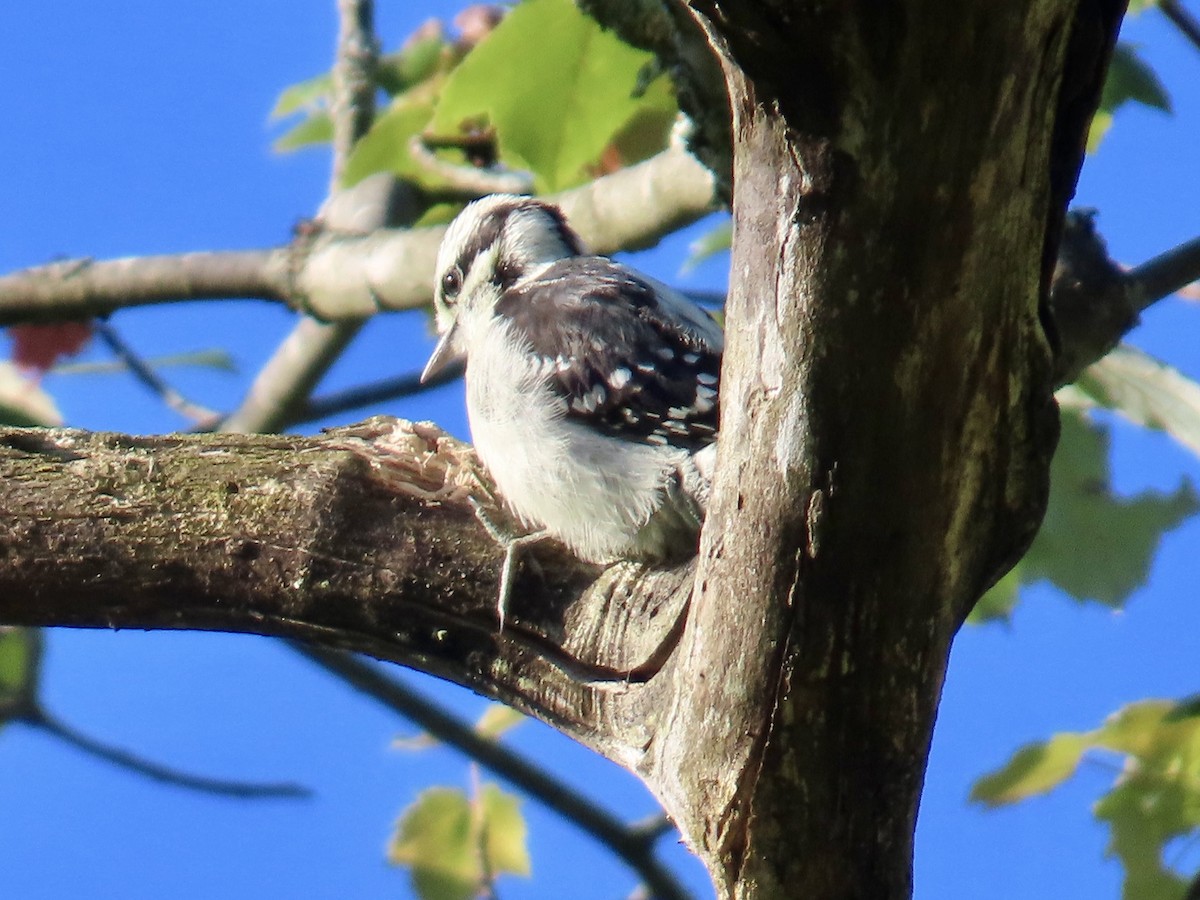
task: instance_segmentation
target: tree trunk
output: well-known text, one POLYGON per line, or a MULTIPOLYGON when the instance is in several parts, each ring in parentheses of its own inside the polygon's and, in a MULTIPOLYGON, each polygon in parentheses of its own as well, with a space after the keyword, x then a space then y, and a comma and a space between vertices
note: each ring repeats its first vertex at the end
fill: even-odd
POLYGON ((1072 3, 1047 0, 1014 4, 917 2, 853 9, 839 5, 695 3, 725 70, 733 118, 735 224, 718 472, 678 677, 696 688, 658 747, 657 781, 666 781, 668 805, 705 858, 723 896, 899 899, 911 894, 912 834, 950 638, 978 597, 1023 551, 1041 519, 1058 420, 1051 396, 1052 353, 1039 316, 1054 239, 1078 168, 1085 115, 1058 132, 1060 99, 1094 98, 1117 20, 1110 9, 1104 30, 1088 10, 1083 22, 1107 43, 1085 45, 1088 81, 1062 86, 1072 35, 1072 3))

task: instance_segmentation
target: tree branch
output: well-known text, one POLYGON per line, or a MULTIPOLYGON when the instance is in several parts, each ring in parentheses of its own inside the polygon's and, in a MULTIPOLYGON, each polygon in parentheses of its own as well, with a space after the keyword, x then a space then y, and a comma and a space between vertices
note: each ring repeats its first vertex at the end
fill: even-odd
MULTIPOLYGON (((290 247, 259 251, 203 253, 106 261, 72 260, 0 275, 0 326, 31 320, 47 321, 94 317, 128 307, 188 299, 253 298, 281 301, 324 320, 363 318, 379 311, 419 308, 430 303, 435 258, 445 228, 381 229, 363 236, 305 230, 290 247)), ((684 150, 672 148, 650 159, 551 198, 561 204, 591 249, 602 254, 651 246, 667 234, 713 210, 714 186, 711 174, 684 150)))
POLYGON ((255 782, 215 778, 193 774, 152 761, 123 749, 105 743, 83 733, 39 708, 22 714, 18 719, 31 727, 41 730, 87 754, 141 776, 169 785, 207 794, 242 799, 303 799, 312 796, 312 791, 302 785, 286 782, 279 783, 255 782))
POLYGON ((1176 27, 1193 45, 1196 49, 1200 49, 1200 23, 1176 0, 1159 0, 1159 7, 1166 16, 1176 27))
POLYGON ((127 367, 134 377, 160 398, 168 407, 190 420, 199 428, 204 429, 216 423, 219 419, 218 413, 190 401, 176 390, 130 347, 111 324, 104 320, 98 320, 93 325, 94 331, 120 361, 127 367))
POLYGON ((1126 274, 1126 282, 1133 304, 1138 311, 1143 311, 1154 303, 1183 289, 1189 285, 1200 280, 1200 238, 1195 238, 1140 265, 1126 274))
POLYGON ((422 382, 419 371, 384 379, 314 398, 297 410, 294 417, 284 423, 286 427, 318 420, 364 407, 418 394, 452 382, 462 377, 464 370, 462 364, 449 364, 433 376, 422 382))
POLYGON ((646 572, 626 563, 602 574, 549 543, 534 550, 542 575, 527 571, 518 579, 505 631, 497 636, 494 607, 501 556, 465 497, 490 497, 470 450, 434 428, 380 418, 318 438, 208 435, 139 438, 65 430, 0 429, 0 478, 6 498, 0 509, 0 621, 11 624, 230 630, 289 637, 362 652, 445 677, 537 716, 627 766, 641 757, 663 701, 651 679, 667 665, 686 606, 690 568, 646 572))
POLYGON ((251 298, 285 302, 291 294, 288 248, 266 250, 210 252, 125 258, 105 261, 77 258, 34 267, 0 276, 0 326, 19 322, 82 319, 102 316, 122 308, 199 299, 251 298))
MULTIPOLYGON (((279 430, 297 405, 304 402, 327 371, 341 355, 361 329, 366 319, 349 319, 323 323, 307 317, 298 322, 260 370, 242 403, 221 425, 221 430, 239 432, 269 432, 279 430)), ((369 0, 337 0, 339 31, 333 78, 331 113, 333 128, 330 200, 339 195, 342 170, 356 142, 370 129, 374 117, 378 44, 373 31, 373 3, 369 0)), ((319 218, 322 227, 343 231, 335 215, 351 209, 353 204, 341 205, 327 201, 319 218)), ((365 224, 369 231, 386 226, 387 203, 372 207, 378 218, 365 224)))
POLYGON ((339 27, 336 56, 332 74, 332 92, 330 111, 333 127, 333 163, 331 171, 330 195, 340 189, 342 172, 354 145, 370 129, 375 113, 375 96, 377 89, 375 76, 379 47, 374 31, 374 15, 373 0, 337 0, 339 27))
POLYGON ((304 644, 291 644, 296 651, 346 683, 410 720, 436 738, 446 742, 549 808, 605 846, 638 874, 656 897, 666 900, 687 900, 688 895, 665 868, 654 858, 653 847, 658 838, 671 829, 669 823, 663 829, 661 816, 656 818, 656 827, 649 829, 626 825, 573 789, 494 740, 486 738, 378 669, 347 653, 304 644))

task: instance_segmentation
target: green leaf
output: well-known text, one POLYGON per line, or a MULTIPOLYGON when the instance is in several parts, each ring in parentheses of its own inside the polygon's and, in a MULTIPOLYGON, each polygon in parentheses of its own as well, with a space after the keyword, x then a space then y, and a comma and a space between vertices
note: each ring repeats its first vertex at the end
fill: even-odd
POLYGON ((479 884, 474 843, 472 839, 472 819, 468 798, 463 792, 455 789, 435 787, 425 790, 403 815, 389 849, 389 860, 395 864, 410 867, 415 890, 423 900, 468 900, 475 895, 479 884))
POLYGON ((322 111, 313 114, 299 123, 279 137, 273 144, 273 149, 277 152, 287 152, 307 146, 327 143, 332 140, 333 132, 332 120, 326 112, 322 111))
POLYGON ((477 803, 481 817, 481 827, 488 868, 493 873, 509 873, 526 876, 530 874, 531 866, 527 845, 527 829, 519 808, 521 802, 515 795, 505 792, 494 784, 484 784, 481 789, 477 803))
POLYGON ((343 186, 350 187, 375 172, 389 171, 404 179, 412 181, 424 187, 435 187, 440 183, 427 173, 413 160, 409 151, 410 140, 425 128, 433 112, 432 101, 406 94, 396 99, 384 114, 378 117, 367 134, 358 141, 346 162, 342 178, 343 186))
POLYGON ((1109 854, 1120 858, 1125 874, 1122 896, 1127 900, 1182 900, 1187 881, 1165 865, 1163 855, 1168 842, 1200 832, 1200 715, 1196 714, 1197 700, 1193 697, 1181 701, 1149 700, 1131 704, 1109 717, 1100 728, 1086 733, 1063 733, 1046 742, 1022 747, 1003 768, 978 780, 972 791, 972 799, 990 806, 1014 802, 1052 789, 1076 771, 1084 754, 1094 749, 1122 755, 1112 788, 1092 808, 1097 819, 1108 823, 1110 830, 1109 854))
POLYGON ((678 115, 678 106, 675 96, 674 87, 669 78, 657 76, 638 96, 637 109, 624 125, 613 135, 610 144, 622 166, 628 166, 649 158, 667 146, 678 115))
POLYGON ((42 640, 40 630, 8 626, 0 626, 0 726, 13 717, 29 710, 35 701, 39 680, 42 640))
POLYGON ((1200 824, 1200 718, 1173 716, 1179 705, 1166 701, 1144 701, 1127 707, 1111 718, 1095 733, 1097 745, 1126 754, 1126 761, 1116 785, 1095 806, 1096 817, 1111 824, 1109 854, 1119 857, 1126 871, 1124 897, 1182 897, 1183 880, 1164 866, 1163 852, 1167 843, 1178 837, 1194 833, 1200 824))
POLYGON ((1002 768, 979 779, 971 789, 970 800, 993 807, 1008 804, 1047 792, 1074 774, 1089 743, 1087 734, 1063 733, 1054 736, 1048 741, 1027 744, 1018 750, 1002 768))
POLYGON ((1019 563, 990 588, 976 604, 966 620, 971 624, 981 624, 992 621, 1008 621, 1019 599, 1019 590, 1023 580, 1021 563, 1019 563))
POLYGON ((509 730, 525 721, 525 716, 513 708, 500 703, 491 703, 476 723, 474 729, 480 736, 490 739, 495 740, 509 730))
POLYGON ((689 255, 683 266, 685 271, 693 269, 701 263, 721 252, 727 251, 731 248, 732 236, 732 221, 726 221, 707 232, 689 246, 689 255))
POLYGON ((1094 152, 1110 126, 1115 112, 1127 102, 1136 102, 1168 113, 1172 111, 1170 97, 1155 73, 1138 55, 1136 46, 1121 41, 1115 48, 1103 88, 1098 111, 1094 117, 1088 138, 1087 152, 1094 152))
POLYGON ((288 87, 281 93, 269 114, 271 120, 283 118, 298 112, 315 110, 323 107, 332 91, 332 77, 330 73, 325 73, 288 87))
POLYGON ((403 815, 389 848, 389 861, 410 868, 415 890, 423 900, 470 900, 497 874, 506 872, 527 875, 529 868, 525 825, 519 810, 519 801, 490 783, 482 786, 477 799, 472 801, 461 790, 439 787, 424 790, 403 815))
POLYGON ((1044 522, 1021 566, 1020 577, 1024 584, 1045 578, 1077 600, 1092 600, 1117 608, 1144 582, 1161 534, 1178 526, 1200 507, 1193 489, 1184 481, 1172 495, 1149 490, 1129 498, 1113 494, 1108 469, 1108 432, 1072 410, 1063 411, 1060 443, 1052 464, 1050 502, 1044 522))
POLYGON ((495 129, 501 161, 510 168, 533 171, 539 191, 556 191, 587 179, 587 167, 596 164, 605 148, 643 105, 635 95, 640 70, 652 57, 627 45, 579 11, 571 0, 528 0, 513 9, 497 27, 450 74, 442 92, 431 128, 439 135, 455 135, 485 119, 495 129))
POLYGON ((1094 115, 1090 124, 1086 144, 1086 153, 1090 155, 1097 151, 1103 139, 1111 127, 1113 120, 1112 112, 1099 108, 1094 115))
POLYGON ((1083 372, 1075 386, 1099 405, 1114 410, 1135 424, 1164 431, 1200 457, 1200 385, 1173 368, 1129 345, 1121 345, 1083 372))
POLYGON ((1137 102, 1168 113, 1172 111, 1170 98, 1154 71, 1138 56, 1137 46, 1121 41, 1115 49, 1101 97, 1101 108, 1115 110, 1126 102, 1137 102))
POLYGON ((454 45, 438 34, 425 38, 417 39, 394 53, 381 56, 376 69, 376 82, 387 93, 393 97, 408 91, 439 73, 453 67, 458 59, 454 45))
POLYGON ((25 427, 62 425, 62 417, 51 396, 42 389, 38 382, 23 375, 11 362, 0 360, 0 424, 25 427))

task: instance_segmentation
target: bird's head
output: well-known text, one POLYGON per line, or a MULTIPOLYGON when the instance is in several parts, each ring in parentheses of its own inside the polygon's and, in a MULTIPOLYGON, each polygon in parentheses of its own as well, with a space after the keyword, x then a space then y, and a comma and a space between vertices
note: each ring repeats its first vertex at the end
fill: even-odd
POLYGON ((488 317, 505 291, 538 274, 555 261, 585 253, 584 246, 556 206, 532 198, 513 195, 492 195, 471 203, 450 223, 437 256, 434 303, 440 339, 421 376, 425 381, 455 359, 465 356, 462 334, 463 322, 488 317))

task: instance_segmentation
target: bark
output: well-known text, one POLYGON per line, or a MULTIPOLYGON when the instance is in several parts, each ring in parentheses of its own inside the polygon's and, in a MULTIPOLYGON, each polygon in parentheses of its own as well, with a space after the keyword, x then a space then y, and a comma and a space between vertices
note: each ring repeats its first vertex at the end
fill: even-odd
MULTIPOLYGON (((1052 359, 1039 314, 1059 224, 1079 164, 1079 96, 1095 98, 1098 84, 1062 82, 1078 46, 1071 2, 1013 4, 913 2, 849 14, 840 6, 695 3, 721 57, 732 103, 734 159, 734 244, 718 472, 678 674, 691 688, 686 708, 656 745, 667 804, 705 859, 722 895, 744 897, 890 898, 910 896, 913 826, 951 637, 976 598, 1023 552, 1041 519, 1057 422, 1051 395, 1052 359)), ((1091 9, 1082 24, 1111 43, 1116 16, 1098 19, 1091 9)), ((1084 69, 1094 81, 1103 67, 1103 54, 1084 69)))

